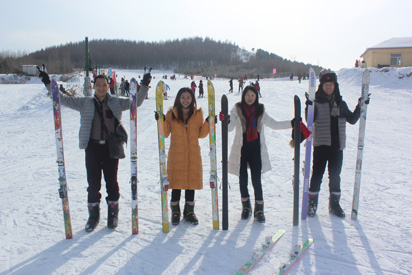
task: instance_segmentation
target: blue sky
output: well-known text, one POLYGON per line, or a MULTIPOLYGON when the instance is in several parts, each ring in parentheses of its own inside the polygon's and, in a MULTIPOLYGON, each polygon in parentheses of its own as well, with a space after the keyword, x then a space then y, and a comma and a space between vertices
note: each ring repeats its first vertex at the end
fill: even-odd
POLYGON ((87 36, 89 40, 96 39, 119 39, 151 41, 158 41, 198 36, 211 38, 215 40, 230 41, 247 50, 260 48, 279 55, 287 59, 318 65, 337 70, 343 67, 353 67, 354 63, 367 48, 394 37, 411 37, 412 15, 412 0, 295 0, 291 1, 263 0, 248 1, 238 0, 214 0, 204 1, 176 0, 172 1, 162 0, 138 1, 114 0, 86 1, 74 0, 70 1, 42 0, 0 0, 0 51, 34 51, 51 46, 81 41, 87 36))

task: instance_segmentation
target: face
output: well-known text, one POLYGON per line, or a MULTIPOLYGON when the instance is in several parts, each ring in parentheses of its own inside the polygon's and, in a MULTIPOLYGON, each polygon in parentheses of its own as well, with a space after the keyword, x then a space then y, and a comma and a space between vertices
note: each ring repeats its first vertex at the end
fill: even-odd
POLYGON ((192 102, 192 97, 190 93, 188 92, 183 92, 180 97, 180 102, 183 108, 184 109, 188 109, 192 102))
POLYGON ((327 95, 332 95, 332 94, 334 91, 335 87, 334 82, 327 82, 323 84, 323 89, 327 95))
POLYGON ((245 95, 245 100, 246 104, 251 105, 256 101, 256 95, 252 90, 248 90, 245 95))
POLYGON ((109 88, 109 86, 106 80, 101 78, 97 78, 95 82, 93 89, 94 87, 95 93, 96 95, 99 100, 103 100, 106 96, 109 88))

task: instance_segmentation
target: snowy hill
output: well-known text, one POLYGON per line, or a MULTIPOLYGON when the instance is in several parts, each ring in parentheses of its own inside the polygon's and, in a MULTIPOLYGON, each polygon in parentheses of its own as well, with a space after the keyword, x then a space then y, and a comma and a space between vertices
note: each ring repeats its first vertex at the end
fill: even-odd
MULTIPOLYGON (((71 215, 74 237, 70 240, 65 240, 61 203, 58 193, 58 181, 51 100, 46 95, 46 90, 39 80, 23 84, 0 84, 0 179, 0 274, 234 274, 260 247, 266 236, 275 234, 278 229, 286 229, 285 235, 250 273, 255 274, 273 274, 287 258, 292 246, 311 237, 316 240, 300 262, 292 269, 291 274, 412 274, 412 249, 407 244, 412 232, 412 168, 412 128, 408 125, 412 103, 412 68, 371 70, 371 101, 368 112, 358 221, 350 220, 359 125, 347 126, 347 141, 342 172, 342 206, 348 217, 340 219, 328 213, 328 179, 325 173, 319 200, 318 216, 300 222, 299 226, 292 227, 292 200, 293 151, 288 145, 291 130, 274 131, 266 128, 266 140, 273 169, 262 175, 262 180, 265 203, 266 224, 258 224, 252 220, 240 220, 241 204, 237 177, 229 175, 229 230, 212 230, 209 176, 208 137, 200 141, 203 161, 204 189, 196 193, 196 212, 200 225, 194 226, 183 222, 177 226, 170 225, 170 233, 162 233, 156 126, 152 113, 155 109, 154 86, 165 72, 155 72, 148 98, 138 110, 138 159, 139 235, 131 236, 130 185, 130 148, 126 148, 126 158, 119 163, 120 205, 119 227, 113 232, 106 228, 107 206, 102 202, 101 221, 94 233, 85 233, 84 228, 87 219, 86 192, 87 185, 83 150, 78 149, 79 113, 63 107, 62 116, 66 166, 71 215)), ((291 119, 293 115, 293 95, 299 95, 302 101, 309 82, 261 80, 262 97, 260 101, 265 104, 267 112, 277 120, 291 119)), ((350 109, 354 109, 361 92, 360 88, 362 69, 343 69, 337 73, 341 92, 350 109)), ((172 105, 178 89, 190 85, 190 81, 178 76, 176 81, 165 81, 171 88, 165 107, 172 105)), ((229 90, 227 79, 215 79, 213 83, 217 92, 216 109, 220 111, 220 97, 229 90)), ((124 76, 128 79, 142 75, 142 71, 118 71, 119 77, 124 76)), ((235 93, 228 95, 230 109, 240 98, 235 85, 235 93)), ((217 127, 218 164, 221 160, 220 123, 217 127)), ((127 110, 123 115, 123 122, 129 130, 129 118, 127 110)), ((207 110, 207 99, 198 99, 198 104, 207 110)), ((233 133, 229 133, 229 147, 233 140, 233 133)), ((102 196, 107 195, 102 187, 102 196)), ((217 172, 221 176, 221 165, 217 172)), ((251 183, 248 189, 253 193, 251 183)))

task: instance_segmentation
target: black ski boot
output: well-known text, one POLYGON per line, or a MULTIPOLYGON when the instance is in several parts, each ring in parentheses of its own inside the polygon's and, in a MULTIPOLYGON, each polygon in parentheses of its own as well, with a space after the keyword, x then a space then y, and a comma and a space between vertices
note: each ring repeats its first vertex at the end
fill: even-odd
POLYGON ((183 217, 184 215, 185 220, 189 222, 193 225, 197 225, 198 224, 198 220, 194 212, 194 202, 186 202, 184 208, 183 217))
POLYGON ((117 227, 118 223, 118 219, 119 205, 118 201, 108 201, 108 216, 107 225, 109 229, 114 229, 117 227))
POLYGON ((181 214, 179 202, 181 201, 177 201, 175 202, 171 202, 171 206, 172 214, 171 218, 172 222, 172 225, 178 225, 180 222, 180 216, 181 214))
POLYGON ((308 197, 309 195, 308 206, 308 210, 307 215, 310 217, 314 217, 316 214, 318 202, 318 193, 313 193, 309 192, 308 197))
POLYGON ((264 202, 262 201, 256 201, 255 204, 254 214, 254 218, 260 223, 265 223, 266 219, 265 220, 264 209, 264 202))
POLYGON ((345 214, 339 203, 340 199, 340 194, 336 194, 332 193, 330 194, 329 203, 329 212, 332 214, 338 216, 336 217, 344 218, 345 216, 345 214))
POLYGON ((241 219, 243 220, 247 219, 252 215, 250 199, 249 197, 245 198, 242 198, 242 208, 241 219))
POLYGON ((95 203, 88 203, 88 207, 89 217, 85 227, 86 232, 90 232, 94 230, 97 226, 99 222, 100 216, 100 210, 99 203, 97 202, 95 203))

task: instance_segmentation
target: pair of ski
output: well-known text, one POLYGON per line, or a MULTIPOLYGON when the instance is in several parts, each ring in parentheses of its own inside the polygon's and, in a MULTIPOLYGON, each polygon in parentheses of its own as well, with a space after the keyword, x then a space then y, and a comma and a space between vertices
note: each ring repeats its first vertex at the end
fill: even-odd
MULTIPOLYGON (((266 239, 262 246, 260 250, 254 253, 252 257, 237 271, 236 275, 240 275, 247 274, 263 257, 267 252, 271 250, 284 234, 286 230, 278 230, 278 232, 273 236, 266 237, 266 239)), ((296 245, 294 249, 289 258, 289 260, 286 264, 282 264, 280 268, 279 267, 279 272, 274 274, 286 274, 292 267, 299 260, 303 254, 310 247, 314 240, 310 238, 302 245, 296 245)))
MULTIPOLYGON (((162 224, 163 232, 165 233, 169 232, 169 225, 167 201, 167 191, 166 186, 168 186, 166 164, 166 160, 167 156, 165 150, 164 124, 163 111, 163 86, 165 85, 163 81, 159 81, 156 88, 156 113, 160 116, 157 121, 158 137, 159 164, 160 176, 161 200, 162 216, 162 224)), ((212 205, 212 209, 213 229, 218 231, 219 227, 218 198, 216 150, 216 139, 215 114, 215 91, 212 83, 209 79, 207 83, 208 91, 208 108, 209 122, 210 164, 210 182, 212 205)))
MULTIPOLYGON (((362 76, 362 83, 360 107, 360 118, 357 157, 352 208, 351 219, 357 219, 359 202, 360 186, 364 144, 366 124, 367 105, 365 102, 369 96, 369 89, 370 75, 368 69, 365 69, 362 76)), ((312 134, 307 139, 306 144, 305 161, 302 204, 301 219, 306 221, 308 208, 308 195, 311 164, 312 142, 312 134)), ((294 225, 298 224, 297 215, 298 217, 298 196, 299 160, 299 153, 296 153, 296 146, 295 148, 295 186, 294 217, 294 225)), ((309 73, 309 92, 307 96, 309 101, 314 102, 316 87, 316 76, 313 68, 310 68, 309 73)), ((314 105, 312 104, 307 107, 307 127, 311 132, 313 131, 314 105)), ((295 118, 300 116, 300 101, 296 95, 295 98, 295 118)), ((299 146, 297 146, 297 150, 299 150, 299 146)))

